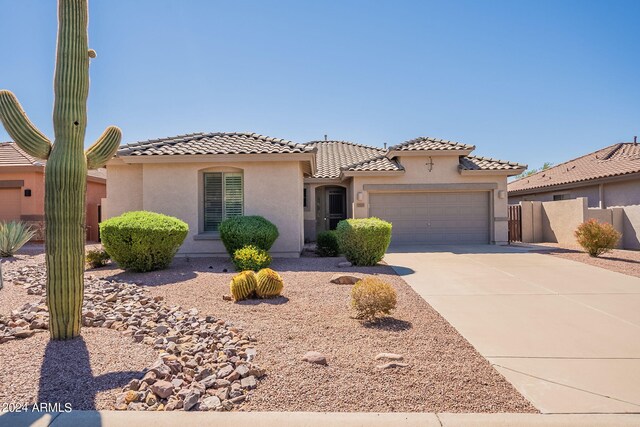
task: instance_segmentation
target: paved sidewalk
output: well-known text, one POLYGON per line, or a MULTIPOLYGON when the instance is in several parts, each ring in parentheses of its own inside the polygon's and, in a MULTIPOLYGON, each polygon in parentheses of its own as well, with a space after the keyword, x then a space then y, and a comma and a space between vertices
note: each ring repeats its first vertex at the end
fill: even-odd
POLYGON ((346 427, 504 427, 510 426, 527 427, 549 426, 566 427, 633 427, 640 425, 640 415, 553 415, 531 414, 465 414, 403 413, 362 413, 248 412, 225 413, 213 412, 127 412, 105 411, 75 411, 70 413, 52 414, 20 413, 0 414, 0 427, 47 427, 124 427, 131 426, 142 427, 146 426, 161 427, 177 426, 182 427, 223 426, 246 427, 329 427, 333 426, 346 427))
POLYGON ((400 247, 392 249, 384 258, 425 300, 441 314, 528 399, 543 413, 640 413, 640 279, 576 262, 541 254, 529 253, 526 249, 484 245, 467 247, 400 247))

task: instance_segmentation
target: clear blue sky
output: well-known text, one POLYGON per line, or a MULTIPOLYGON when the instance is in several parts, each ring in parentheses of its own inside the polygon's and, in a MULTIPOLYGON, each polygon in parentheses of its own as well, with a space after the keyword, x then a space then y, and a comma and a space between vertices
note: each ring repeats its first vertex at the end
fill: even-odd
MULTIPOLYGON (((123 128, 125 142, 199 131, 251 131, 301 142, 324 137, 374 145, 395 144, 417 136, 433 136, 477 145, 476 153, 526 163, 535 168, 547 160, 556 163, 616 142, 627 141, 640 132, 640 1, 523 1, 333 1, 93 0, 90 4, 90 45, 99 55, 92 63, 87 146, 111 123, 123 128)), ((56 8, 54 0, 0 0, 0 87, 14 91, 32 119, 47 135, 52 135, 51 111, 56 29, 56 8)), ((2 128, 0 140, 9 139, 2 128)))

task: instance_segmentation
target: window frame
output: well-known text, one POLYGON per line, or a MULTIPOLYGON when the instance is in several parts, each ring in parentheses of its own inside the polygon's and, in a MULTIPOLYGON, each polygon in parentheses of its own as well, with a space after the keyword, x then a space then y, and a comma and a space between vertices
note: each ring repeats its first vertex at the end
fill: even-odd
POLYGON ((217 234, 219 231, 219 225, 225 220, 229 218, 244 215, 244 174, 241 172, 211 171, 202 173, 202 194, 203 200, 201 209, 202 221, 202 232, 208 234, 217 234), (220 208, 221 214, 220 221, 212 228, 207 226, 207 187, 207 176, 216 175, 220 176, 221 190, 221 204, 220 208), (234 200, 230 200, 230 196, 227 190, 227 177, 240 177, 240 209, 238 214, 228 215, 227 203, 237 203, 237 198, 234 200))

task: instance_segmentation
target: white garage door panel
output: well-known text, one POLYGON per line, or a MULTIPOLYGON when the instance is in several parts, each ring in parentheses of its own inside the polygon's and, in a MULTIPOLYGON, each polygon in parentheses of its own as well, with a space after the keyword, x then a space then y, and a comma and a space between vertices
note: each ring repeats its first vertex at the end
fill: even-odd
POLYGON ((485 192, 471 192, 437 193, 417 192, 415 193, 372 193, 369 198, 370 206, 369 212, 371 216, 375 216, 393 222, 392 243, 458 244, 485 244, 489 242, 489 194, 485 192))
POLYGON ((14 221, 20 219, 21 209, 21 198, 20 200, 21 190, 18 188, 8 188, 0 189, 0 221, 14 221))

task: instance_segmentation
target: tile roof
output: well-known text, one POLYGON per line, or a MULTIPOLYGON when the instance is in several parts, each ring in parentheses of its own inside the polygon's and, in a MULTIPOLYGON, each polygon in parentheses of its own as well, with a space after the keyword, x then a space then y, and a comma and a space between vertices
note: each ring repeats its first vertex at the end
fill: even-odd
MULTIPOLYGON (((0 168, 4 166, 30 166, 43 167, 47 164, 45 160, 38 159, 30 155, 24 151, 16 144, 12 142, 2 142, 0 145, 0 168)), ((106 180, 106 169, 103 168, 88 171, 88 176, 100 179, 106 180)))
POLYGON ((607 147, 539 172, 530 176, 519 179, 508 184, 508 192, 519 192, 546 187, 568 184, 640 172, 640 144, 628 143, 619 143, 607 147))
POLYGON ((214 133, 195 133, 132 143, 122 146, 118 152, 118 156, 167 155, 248 154, 279 154, 313 152, 313 148, 309 146, 282 139, 268 137, 254 133, 242 132, 218 132, 214 133))
POLYGON ((477 156, 466 156, 460 158, 460 168, 463 170, 510 170, 517 171, 526 169, 527 165, 496 159, 477 156))
POLYGON ((376 158, 351 165, 346 166, 342 168, 342 170, 349 171, 401 171, 405 169, 394 159, 390 159, 384 155, 381 156, 376 158))
POLYGON ((450 151, 463 151, 474 150, 475 146, 446 140, 429 137, 419 137, 391 147, 390 147, 389 151, 423 151, 427 150, 450 151))
MULTIPOLYGON (((305 145, 317 148, 316 161, 317 171, 313 178, 338 178, 344 168, 355 168, 350 170, 365 170, 356 168, 364 168, 366 163, 382 157, 386 154, 386 150, 379 148, 343 141, 311 141, 305 145)), ((384 161, 379 161, 371 166, 381 166, 384 161)))
POLYGON ((0 166, 40 166, 44 165, 44 161, 33 157, 24 151, 16 144, 12 142, 2 142, 0 145, 0 166))

